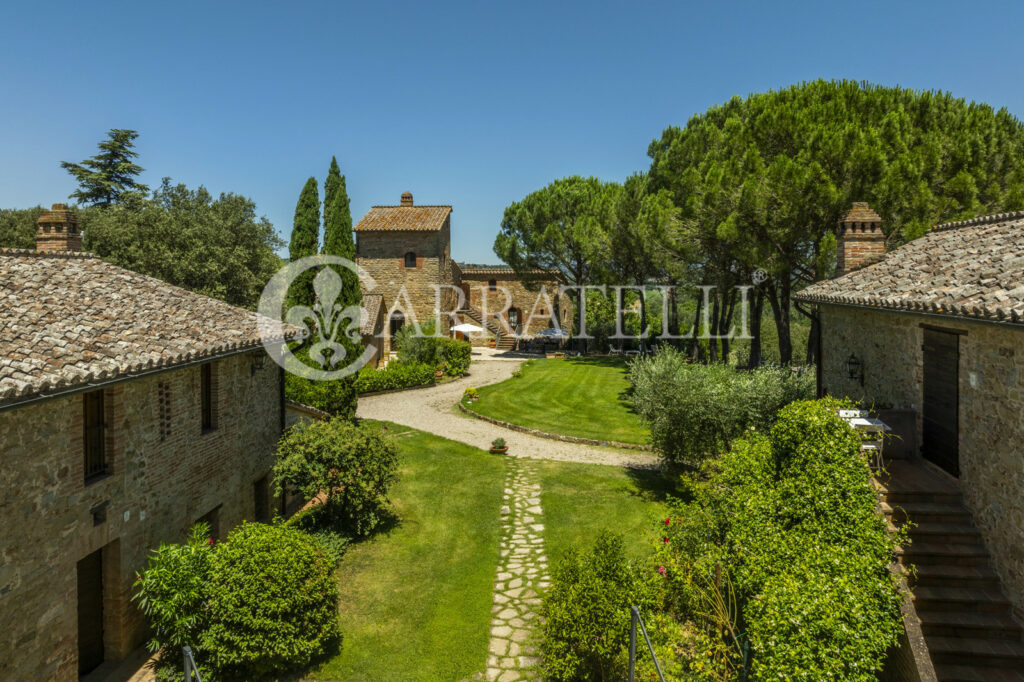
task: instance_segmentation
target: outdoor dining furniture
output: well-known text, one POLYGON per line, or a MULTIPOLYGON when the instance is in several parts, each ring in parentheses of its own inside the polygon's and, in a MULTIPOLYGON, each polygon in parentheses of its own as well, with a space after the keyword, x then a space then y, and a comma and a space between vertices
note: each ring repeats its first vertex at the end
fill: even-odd
POLYGON ((879 470, 884 466, 883 453, 883 444, 886 433, 892 429, 880 419, 870 417, 868 412, 857 410, 839 410, 839 416, 847 422, 862 437, 861 451, 870 454, 872 469, 879 470))

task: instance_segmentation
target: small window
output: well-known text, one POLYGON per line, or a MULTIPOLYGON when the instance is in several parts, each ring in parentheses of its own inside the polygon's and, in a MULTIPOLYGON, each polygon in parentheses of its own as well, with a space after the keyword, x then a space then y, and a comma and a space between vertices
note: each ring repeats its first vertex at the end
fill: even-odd
POLYGON ((209 528, 209 537, 215 540, 219 539, 220 535, 220 514, 222 505, 219 505, 198 519, 197 518, 196 523, 205 523, 209 528))
POLYGON ((416 256, 414 252, 407 252, 404 257, 404 263, 406 268, 416 268, 416 256))
POLYGON ((99 478, 108 473, 106 457, 106 427, 105 416, 104 393, 101 389, 83 394, 84 452, 84 472, 86 482, 99 478))
POLYGON ((493 291, 497 291, 497 287, 496 280, 494 279, 490 279, 488 283, 489 290, 493 292, 493 291))
POLYGON ((207 363, 201 366, 201 379, 200 383, 201 401, 201 427, 204 432, 210 431, 216 428, 215 417, 215 402, 213 368, 212 363, 207 363))

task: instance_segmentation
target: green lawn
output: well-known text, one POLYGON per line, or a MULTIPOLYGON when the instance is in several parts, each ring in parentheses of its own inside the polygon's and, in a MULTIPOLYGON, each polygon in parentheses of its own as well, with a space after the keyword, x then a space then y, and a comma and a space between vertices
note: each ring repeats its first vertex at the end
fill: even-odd
POLYGON ((342 649, 315 674, 316 678, 371 681, 418 680, 460 680, 485 669, 493 584, 499 549, 499 516, 507 459, 478 449, 399 426, 389 425, 389 432, 398 434, 401 459, 400 479, 391 496, 399 520, 396 527, 350 548, 340 568, 342 649))
POLYGON ((531 360, 523 365, 521 377, 479 388, 480 399, 469 406, 478 413, 504 421, 551 433, 602 440, 641 444, 649 441, 649 430, 635 413, 625 395, 629 385, 624 361, 617 358, 580 358, 576 359, 545 359, 531 360))
MULTIPOLYGON (((340 568, 342 648, 312 676, 324 680, 461 680, 484 670, 487 655, 492 586, 498 561, 501 499, 509 458, 396 425, 388 425, 389 432, 397 436, 401 459, 401 478, 391 494, 398 521, 394 527, 350 548, 340 568)), ((541 479, 547 553, 552 566, 571 544, 591 545, 599 530, 605 527, 625 534, 629 552, 637 557, 651 550, 656 520, 664 514, 665 483, 656 473, 628 471, 614 467, 544 461, 536 463, 541 479)))

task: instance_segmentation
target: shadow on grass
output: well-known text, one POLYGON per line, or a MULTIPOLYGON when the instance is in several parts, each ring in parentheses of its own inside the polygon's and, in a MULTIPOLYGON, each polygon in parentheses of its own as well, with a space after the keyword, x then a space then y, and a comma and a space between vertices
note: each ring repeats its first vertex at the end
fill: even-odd
POLYGON ((612 367, 625 370, 627 365, 626 360, 623 358, 612 356, 581 356, 567 359, 565 361, 575 364, 582 365, 608 367, 612 367))
POLYGON ((682 493, 683 489, 678 473, 663 470, 635 469, 630 468, 625 471, 637 489, 633 494, 647 500, 658 502, 666 502, 671 498, 678 499, 682 493))

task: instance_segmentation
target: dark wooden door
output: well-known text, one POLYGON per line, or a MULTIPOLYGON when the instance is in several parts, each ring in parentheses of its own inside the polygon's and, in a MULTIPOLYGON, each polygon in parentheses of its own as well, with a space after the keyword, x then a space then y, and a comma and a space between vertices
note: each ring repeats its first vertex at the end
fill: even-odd
POLYGON ((99 666, 104 661, 103 640, 103 602, 102 579, 102 550, 98 550, 78 562, 77 567, 78 649, 80 675, 87 673, 99 666))
POLYGON ((924 328, 923 361, 923 418, 922 453, 924 457, 954 476, 959 476, 959 407, 958 376, 959 358, 958 347, 959 335, 924 328))

